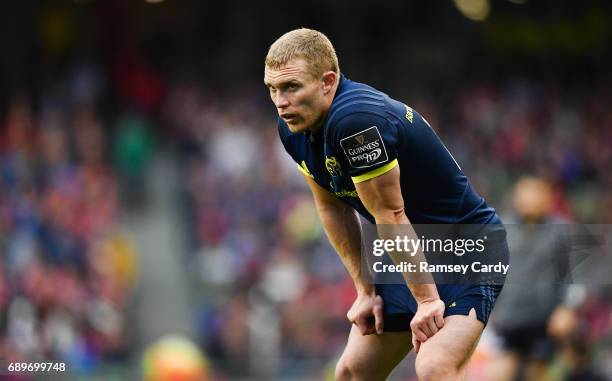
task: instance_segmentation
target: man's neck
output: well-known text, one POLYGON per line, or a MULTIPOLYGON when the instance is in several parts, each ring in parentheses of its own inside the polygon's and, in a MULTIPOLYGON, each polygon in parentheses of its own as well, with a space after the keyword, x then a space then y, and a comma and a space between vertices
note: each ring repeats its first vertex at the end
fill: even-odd
POLYGON ((330 109, 334 99, 340 83, 340 76, 328 95, 326 97, 325 104, 325 108, 320 117, 313 125, 309 130, 313 134, 315 134, 321 130, 325 123, 329 110, 330 109))

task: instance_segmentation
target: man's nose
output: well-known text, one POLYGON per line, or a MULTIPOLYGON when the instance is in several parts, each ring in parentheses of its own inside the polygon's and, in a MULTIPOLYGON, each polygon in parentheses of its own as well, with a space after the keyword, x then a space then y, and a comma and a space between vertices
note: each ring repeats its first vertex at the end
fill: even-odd
POLYGON ((289 104, 289 102, 286 96, 283 94, 279 92, 274 98, 274 102, 276 107, 280 109, 282 108, 286 108, 289 104))

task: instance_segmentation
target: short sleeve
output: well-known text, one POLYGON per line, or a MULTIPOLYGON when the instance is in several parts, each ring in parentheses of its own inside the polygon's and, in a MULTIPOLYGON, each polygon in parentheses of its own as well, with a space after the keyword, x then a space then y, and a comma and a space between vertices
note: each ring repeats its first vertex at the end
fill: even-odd
POLYGON ((346 159, 346 168, 354 183, 359 183, 379 176, 389 171, 398 165, 397 156, 398 135, 396 126, 390 123, 386 118, 370 113, 353 113, 344 117, 334 126, 331 135, 335 151, 346 159))

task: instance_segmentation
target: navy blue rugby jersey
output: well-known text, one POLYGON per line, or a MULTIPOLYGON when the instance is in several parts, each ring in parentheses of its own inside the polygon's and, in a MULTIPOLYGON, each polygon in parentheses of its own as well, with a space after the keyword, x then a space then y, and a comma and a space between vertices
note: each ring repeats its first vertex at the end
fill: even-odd
POLYGON ((500 223, 495 211, 475 191, 455 160, 425 119, 410 107, 367 85, 352 81, 341 75, 339 86, 323 127, 313 134, 309 131, 293 134, 282 119, 278 118, 279 135, 285 148, 298 165, 298 169, 355 209, 370 222, 375 223, 373 216, 365 209, 358 196, 354 184, 379 176, 399 165, 401 188, 407 218, 414 224, 481 224, 500 223))

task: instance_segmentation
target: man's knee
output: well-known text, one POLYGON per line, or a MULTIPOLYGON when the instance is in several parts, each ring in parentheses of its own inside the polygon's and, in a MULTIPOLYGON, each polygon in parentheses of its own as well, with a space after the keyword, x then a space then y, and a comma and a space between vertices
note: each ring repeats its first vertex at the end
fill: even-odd
POLYGON ((335 371, 335 375, 334 379, 337 381, 347 381, 351 380, 351 371, 347 363, 344 359, 342 356, 336 365, 335 371))
POLYGON ((415 365, 417 376, 419 381, 451 381, 460 380, 460 371, 456 365, 446 359, 438 357, 433 357, 417 357, 415 365))
POLYGON ((347 381, 370 380, 378 379, 376 370, 371 366, 375 364, 366 364, 362 361, 360 361, 353 356, 347 355, 349 356, 343 355, 336 365, 335 372, 335 381, 347 381))

